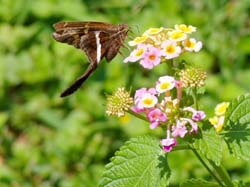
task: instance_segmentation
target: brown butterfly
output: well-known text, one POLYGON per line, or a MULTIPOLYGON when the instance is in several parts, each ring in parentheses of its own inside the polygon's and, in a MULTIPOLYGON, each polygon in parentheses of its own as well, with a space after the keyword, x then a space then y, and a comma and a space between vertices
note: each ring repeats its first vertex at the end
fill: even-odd
POLYGON ((127 24, 122 24, 114 25, 109 23, 99 22, 59 22, 52 25, 55 29, 53 36, 54 39, 60 42, 69 44, 84 51, 88 57, 90 63, 86 71, 68 88, 61 94, 61 98, 69 95, 76 91, 83 83, 94 71, 97 67, 101 60, 105 57, 108 63, 116 56, 126 37, 129 29, 127 24))

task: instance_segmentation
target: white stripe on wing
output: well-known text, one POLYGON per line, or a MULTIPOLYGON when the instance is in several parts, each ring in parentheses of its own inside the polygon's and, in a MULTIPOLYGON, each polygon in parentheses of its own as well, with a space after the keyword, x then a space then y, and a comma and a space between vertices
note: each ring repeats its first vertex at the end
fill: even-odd
POLYGON ((99 38, 100 31, 96 31, 95 34, 96 39, 97 53, 96 52, 97 56, 96 57, 97 63, 99 63, 101 59, 101 49, 100 36, 99 38))

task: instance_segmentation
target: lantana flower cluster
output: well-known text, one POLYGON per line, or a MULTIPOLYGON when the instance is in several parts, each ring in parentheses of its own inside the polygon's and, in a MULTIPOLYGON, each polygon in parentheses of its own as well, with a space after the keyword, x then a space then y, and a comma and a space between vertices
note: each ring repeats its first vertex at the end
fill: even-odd
POLYGON ((151 69, 159 64, 165 60, 172 59, 178 57, 182 53, 187 51, 192 52, 198 52, 202 47, 202 42, 198 41, 194 38, 190 38, 190 34, 196 31, 196 27, 190 25, 188 26, 184 24, 175 25, 174 29, 170 28, 162 28, 164 27, 156 28, 151 28, 144 32, 141 37, 136 37, 134 40, 129 42, 129 45, 135 48, 130 54, 124 61, 125 63, 130 62, 135 62, 139 61, 142 66, 147 69, 151 69))
POLYGON ((133 111, 137 113, 144 113, 150 123, 150 128, 154 129, 158 127, 163 127, 166 131, 166 137, 160 141, 164 151, 170 152, 175 145, 177 145, 177 137, 183 138, 187 134, 197 133, 198 129, 198 122, 202 120, 206 117, 205 112, 197 110, 190 106, 182 107, 180 103, 181 98, 177 97, 182 95, 182 88, 180 82, 176 80, 171 76, 163 76, 159 78, 154 87, 150 88, 143 88, 136 90, 134 97, 134 105, 132 108, 133 111), (175 88, 177 91, 176 98, 172 97, 175 88))
MULTIPOLYGON (((166 132, 166 137, 160 141, 164 151, 169 152, 177 145, 177 138, 183 138, 188 134, 192 135, 198 132, 198 123, 206 117, 206 113, 191 106, 197 106, 198 108, 195 89, 204 86, 207 73, 201 70, 191 67, 186 67, 183 70, 182 66, 177 66, 173 63, 170 63, 168 67, 173 69, 170 72, 173 76, 168 75, 160 77, 152 88, 141 88, 135 91, 134 98, 131 98, 129 93, 123 88, 118 89, 116 93, 108 97, 107 111, 105 112, 109 115, 123 116, 127 112, 131 113, 140 118, 147 120, 150 124, 150 129, 161 128, 166 132), (188 97, 188 89, 193 98, 193 103, 188 106, 185 104, 188 97), (182 90, 187 91, 184 95, 182 90)), ((129 45, 134 47, 133 51, 130 54, 123 62, 139 62, 145 69, 151 69, 163 62, 168 62, 167 60, 173 59, 185 52, 198 52, 202 47, 202 43, 194 38, 190 38, 190 34, 196 31, 195 27, 182 24, 180 25, 175 25, 174 29, 170 28, 151 28, 146 31, 140 36, 129 42, 129 45)))
POLYGON ((216 130, 216 132, 221 132, 223 127, 225 116, 226 111, 230 103, 228 102, 224 102, 217 104, 215 108, 215 116, 211 118, 209 118, 209 122, 213 125, 216 130))

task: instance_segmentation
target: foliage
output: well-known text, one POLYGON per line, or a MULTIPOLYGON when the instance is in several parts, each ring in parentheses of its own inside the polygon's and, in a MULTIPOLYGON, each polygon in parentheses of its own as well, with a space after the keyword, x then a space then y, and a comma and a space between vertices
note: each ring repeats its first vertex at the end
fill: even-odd
MULTIPOLYGON (((207 83, 206 97, 201 100, 202 109, 209 111, 218 102, 224 100, 230 100, 243 93, 250 91, 249 83, 250 73, 249 66, 250 42, 249 29, 249 0, 235 1, 231 0, 217 1, 188 1, 182 0, 174 1, 168 0, 152 1, 144 0, 132 1, 102 0, 96 1, 84 0, 69 1, 43 0, 32 1, 28 0, 1 0, 0 13, 0 120, 0 187, 27 187, 32 186, 47 187, 54 186, 58 187, 79 186, 93 187, 97 185, 106 164, 118 148, 129 138, 149 132, 147 125, 141 121, 133 119, 129 116, 122 118, 119 126, 116 119, 107 118, 104 113, 104 96, 121 85, 130 85, 134 88, 150 85, 150 79, 155 79, 164 72, 164 65, 158 67, 153 71, 139 71, 139 66, 125 66, 122 62, 123 57, 118 55, 110 64, 102 63, 97 71, 79 91, 71 97, 64 99, 59 98, 60 92, 65 88, 79 75, 84 71, 88 64, 86 57, 82 52, 69 46, 57 43, 51 37, 53 23, 64 20, 96 20, 116 23, 123 22, 128 23, 133 31, 132 36, 138 32, 142 33, 147 27, 172 26, 176 23, 184 23, 193 25, 199 28, 200 38, 206 46, 198 55, 183 55, 183 58, 195 65, 204 69, 210 74, 207 83)), ((172 186, 176 185, 174 181, 180 181, 197 176, 206 179, 210 179, 208 173, 193 159, 193 155, 187 152, 188 158, 177 153, 176 159, 169 156, 172 164, 178 166, 172 173, 172 186)), ((221 161, 235 178, 250 180, 249 162, 245 162, 230 158, 226 152, 222 154, 227 158, 221 161)), ((248 150, 235 151, 241 148, 230 140, 231 135, 238 136, 242 133, 225 134, 225 138, 229 138, 227 144, 236 157, 249 157, 248 150)), ((228 127, 233 128, 230 121, 249 119, 247 113, 245 118, 228 118, 228 127)), ((123 56, 129 52, 125 47, 122 51, 123 56)), ((233 102, 237 106, 242 98, 233 102)), ((156 131, 152 136, 159 136, 160 132, 156 131)))
POLYGON ((156 186, 163 187, 168 184, 168 180, 169 175, 166 155, 164 153, 160 147, 160 145, 156 146, 155 145, 159 144, 158 140, 145 136, 147 137, 140 137, 132 139, 123 146, 122 146, 120 151, 116 153, 115 157, 113 158, 111 163, 106 166, 106 170, 103 175, 102 181, 101 181, 99 186, 107 187, 118 186, 122 187, 131 186, 147 186, 152 187, 156 186))
POLYGON ((222 140, 220 136, 213 130, 215 129, 209 129, 211 130, 203 131, 202 135, 203 136, 194 141, 194 145, 193 147, 199 151, 203 155, 208 159, 209 159, 215 162, 217 166, 218 165, 222 164, 221 163, 223 149, 222 140))
MULTIPOLYGON (((190 179, 182 183, 181 186, 223 186, 247 186, 240 180, 241 184, 236 181, 233 183, 223 167, 221 163, 222 155, 222 148, 223 141, 226 141, 232 154, 247 160, 249 159, 248 149, 249 141, 248 125, 250 121, 248 106, 249 94, 237 97, 239 98, 233 100, 227 112, 227 121, 232 120, 229 124, 225 123, 225 135, 223 140, 223 131, 221 137, 216 133, 215 129, 204 130, 195 138, 193 138, 194 142, 190 145, 192 150, 204 166, 210 173, 217 180, 218 184, 213 182, 199 179, 190 179), (214 167, 214 172, 211 171, 210 167, 214 167), (237 133, 243 133, 241 136, 237 136, 237 133), (236 122, 232 121, 237 118, 236 122)), ((162 150, 161 150, 157 141, 148 136, 130 139, 124 146, 122 146, 120 151, 116 152, 115 157, 111 159, 111 162, 106 167, 99 187, 126 186, 169 186, 170 172, 171 172, 166 157, 169 153, 164 155, 162 150)), ((173 149, 182 150, 189 148, 184 145, 177 146, 173 149)))
POLYGON ((232 152, 235 157, 240 158, 247 160, 249 160, 250 158, 250 151, 249 153, 250 147, 250 125, 249 102, 250 96, 248 93, 247 95, 243 95, 232 101, 231 107, 228 109, 226 121, 225 122, 227 127, 224 136, 228 145, 230 152, 232 152))

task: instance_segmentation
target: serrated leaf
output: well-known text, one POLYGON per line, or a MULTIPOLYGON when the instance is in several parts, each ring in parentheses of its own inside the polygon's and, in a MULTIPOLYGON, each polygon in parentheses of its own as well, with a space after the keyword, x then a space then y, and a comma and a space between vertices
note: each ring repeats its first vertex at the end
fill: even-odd
POLYGON ((224 126, 225 126, 223 135, 230 151, 235 157, 240 158, 247 160, 249 160, 250 156, 250 94, 245 94, 247 95, 242 95, 240 96, 236 99, 232 101, 228 109, 227 109, 225 121, 224 126))
POLYGON ((210 182, 200 179, 191 179, 181 184, 180 187, 220 187, 220 185, 217 185, 219 184, 214 182, 210 182))
POLYGON ((220 165, 220 164, 222 157, 222 149, 223 151, 222 142, 222 138, 213 130, 215 129, 209 129, 211 130, 203 131, 202 133, 202 137, 198 139, 195 139, 194 143, 193 144, 194 148, 196 148, 198 152, 205 156, 208 159, 212 160, 216 165, 220 165))
POLYGON ((170 173, 168 166, 166 153, 165 155, 159 144, 159 140, 156 139, 149 136, 141 136, 143 137, 134 138, 128 141, 115 155, 112 159, 111 163, 107 164, 102 178, 98 187, 146 187, 166 187, 168 184, 168 180, 170 173))

